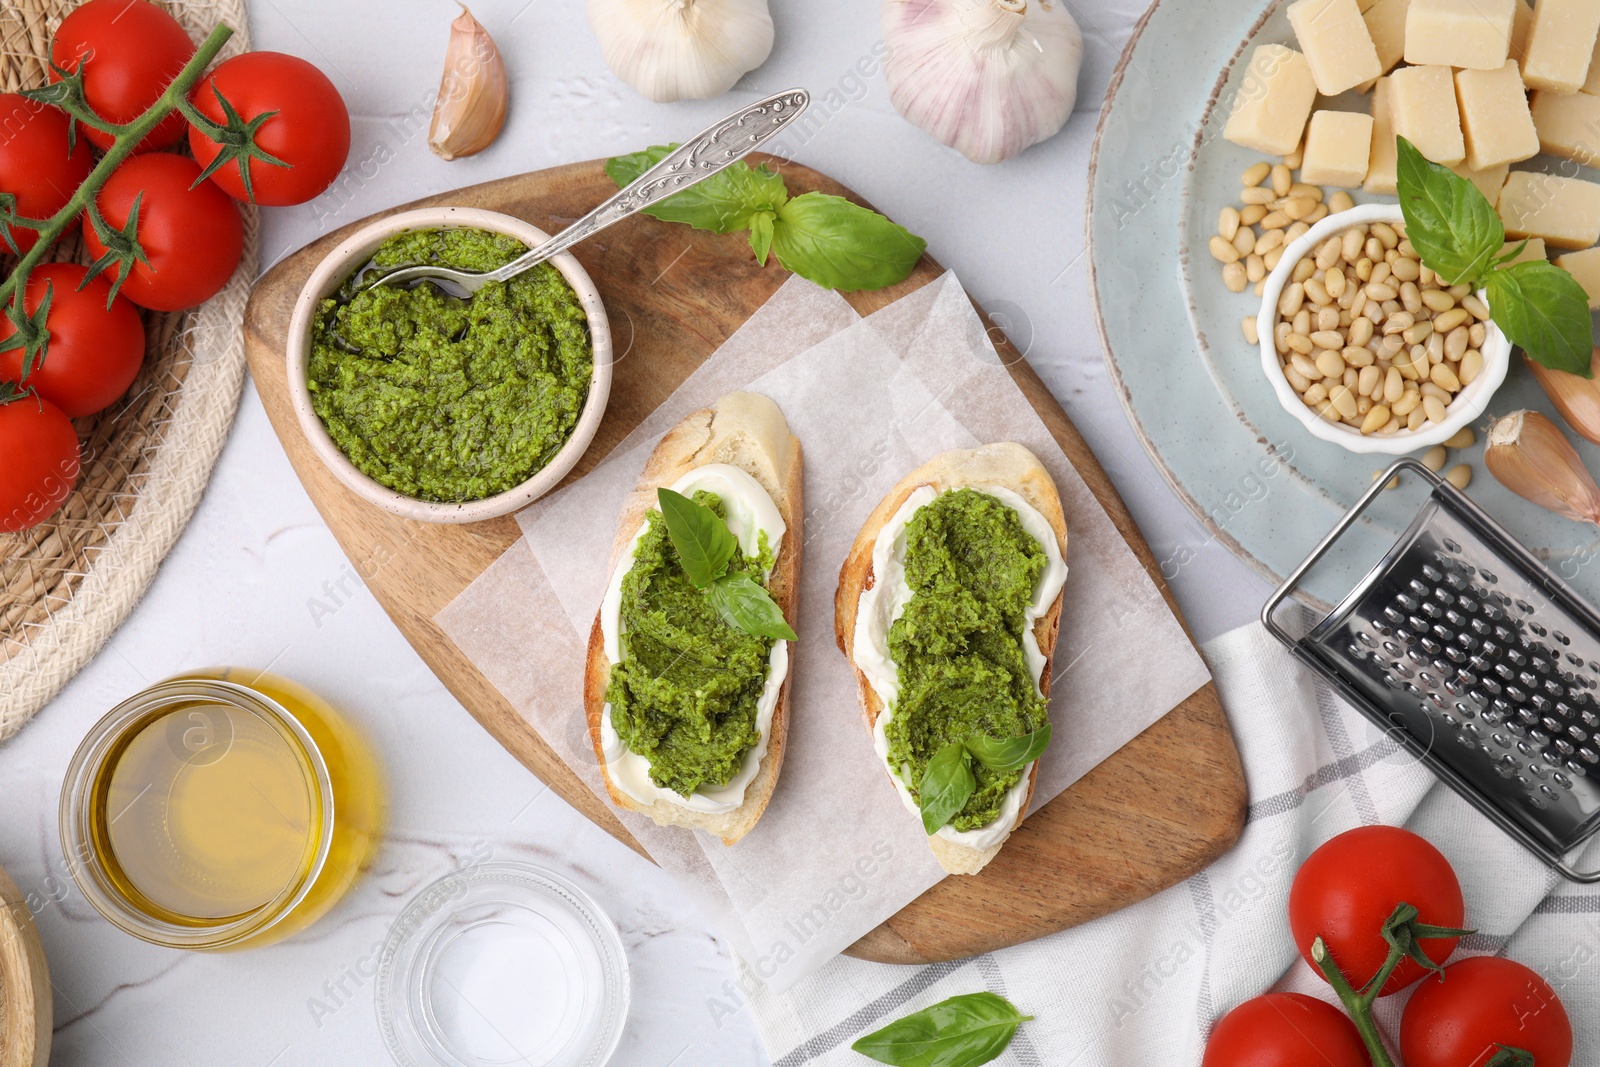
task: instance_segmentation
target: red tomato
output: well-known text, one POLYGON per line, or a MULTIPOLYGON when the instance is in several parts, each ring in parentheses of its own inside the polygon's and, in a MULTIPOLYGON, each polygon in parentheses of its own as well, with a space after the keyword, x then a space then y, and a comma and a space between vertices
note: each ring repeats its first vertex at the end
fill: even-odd
POLYGON ((1493 957, 1472 957, 1450 964, 1441 975, 1427 977, 1413 994, 1404 1011, 1400 1032, 1401 1054, 1406 1067, 1483 1067, 1503 1045, 1531 1053, 1537 1067, 1569 1067, 1574 1042, 1569 1017, 1553 990, 1537 972, 1515 961, 1493 957))
MULTIPOLYGON (((256 131, 255 142, 261 150, 291 165, 282 167, 255 158, 249 161, 252 195, 256 204, 278 206, 301 204, 314 198, 332 183, 346 163, 350 146, 349 114, 337 89, 321 70, 299 57, 275 52, 249 52, 223 62, 194 90, 191 99, 197 110, 219 124, 225 124, 225 116, 215 90, 219 90, 246 123, 266 112, 277 112, 256 131)), ((238 161, 230 161, 212 174, 210 179, 236 199, 248 201, 238 161)), ((202 167, 209 166, 222 148, 193 125, 188 134, 190 148, 202 167)))
POLYGON ((1231 1011, 1214 1027, 1204 1053, 1202 1067, 1346 1067, 1370 1067, 1370 1059, 1354 1023, 1339 1009, 1312 997, 1296 993, 1270 993, 1245 1002, 1231 1011))
MULTIPOLYGON (((167 153, 149 153, 128 158, 109 177, 97 197, 100 211, 108 225, 117 230, 126 224, 136 197, 141 195, 137 236, 149 263, 137 263, 120 290, 133 302, 147 308, 168 311, 194 307, 217 293, 227 282, 240 261, 243 244, 243 226, 236 203, 209 181, 190 188, 200 175, 200 167, 191 159, 167 153)), ((87 218, 84 222, 84 242, 91 255, 98 258, 106 250, 87 218)))
MULTIPOLYGON (((1464 903, 1458 879, 1443 854, 1423 838, 1399 827, 1365 826, 1337 835, 1314 851, 1298 871, 1291 887, 1288 904, 1291 929, 1299 952, 1320 976, 1310 954, 1311 943, 1320 935, 1339 967, 1357 990, 1373 977, 1386 959, 1388 947, 1381 934, 1382 925, 1400 902, 1417 907, 1419 923, 1461 929, 1464 918, 1464 903)), ((1390 995, 1420 979, 1426 972, 1420 964, 1405 958, 1386 981, 1382 995, 1390 995)), ((1437 963, 1444 963, 1456 945, 1455 937, 1421 940, 1424 952, 1437 963)))
MULTIPOLYGON (((134 306, 119 295, 108 309, 109 285, 103 274, 78 289, 88 271, 82 264, 50 263, 34 268, 27 283, 25 307, 30 314, 38 309, 48 285, 53 295, 46 323, 49 339, 43 360, 37 362, 24 384, 61 409, 71 419, 99 413, 126 393, 143 364, 145 345, 143 322, 134 306)), ((19 348, 0 352, 0 380, 21 380, 25 352, 19 348)), ((7 339, 16 331, 8 319, 0 318, 0 341, 7 339)))
POLYGON ((16 532, 33 527, 53 515, 70 494, 79 472, 80 456, 78 439, 70 420, 50 402, 31 394, 0 402, 0 532, 16 532))
MULTIPOLYGON (((80 138, 69 151, 70 118, 61 110, 15 94, 0 93, 0 191, 17 197, 15 210, 19 216, 39 220, 49 219, 63 207, 93 168, 93 155, 87 143, 80 138)), ((28 252, 37 240, 37 232, 19 225, 11 230, 19 251, 28 252)))
MULTIPOLYGON (((87 0, 64 18, 51 43, 52 63, 74 73, 88 57, 84 73, 84 95, 93 112, 110 123, 123 124, 134 120, 152 106, 196 52, 195 45, 175 18, 148 0, 87 0)), ((176 110, 143 139, 135 151, 147 151, 172 146, 182 137, 185 121, 176 110)), ((80 124, 81 131, 95 146, 106 150, 113 142, 112 135, 80 124)), ((52 70, 51 81, 59 81, 61 77, 52 70)))

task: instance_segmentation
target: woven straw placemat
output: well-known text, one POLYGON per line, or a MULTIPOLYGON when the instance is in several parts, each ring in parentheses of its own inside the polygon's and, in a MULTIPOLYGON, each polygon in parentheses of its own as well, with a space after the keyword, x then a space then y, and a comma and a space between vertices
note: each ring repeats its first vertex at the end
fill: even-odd
MULTIPOLYGON (((244 258, 226 288, 201 307, 182 313, 143 312, 147 337, 146 364, 125 398, 100 415, 77 421, 83 453, 82 474, 71 497, 51 520, 21 534, 0 534, 0 741, 12 735, 99 651, 140 599, 198 504, 237 410, 245 368, 241 318, 256 271, 257 212, 246 207, 244 258)), ((0 0, 0 90, 44 84, 49 37, 76 0, 0 0)), ((236 29, 219 59, 250 49, 245 0, 184 0, 165 4, 198 42, 220 21, 236 29)), ((81 259, 80 241, 70 235, 55 249, 56 259, 81 259)), ((0 270, 9 270, 13 260, 3 257, 0 270)))

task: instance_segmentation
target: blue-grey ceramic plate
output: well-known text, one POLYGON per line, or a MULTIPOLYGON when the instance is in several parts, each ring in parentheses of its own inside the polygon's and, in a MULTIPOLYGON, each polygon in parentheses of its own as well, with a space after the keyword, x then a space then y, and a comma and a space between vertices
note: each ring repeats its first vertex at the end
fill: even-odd
MULTIPOLYGON (((1264 157, 1223 140, 1220 133, 1250 50, 1260 43, 1295 43, 1281 3, 1233 5, 1156 0, 1137 29, 1110 87, 1091 160, 1087 220, 1091 282, 1109 367, 1137 433, 1180 497, 1228 549, 1275 583, 1296 566, 1370 484, 1384 457, 1359 456, 1312 437, 1280 407, 1260 369, 1259 352, 1244 340, 1239 322, 1257 310, 1258 297, 1228 292, 1206 247, 1222 205, 1237 203, 1240 172, 1264 157)), ((1493 415, 1533 407, 1559 418, 1516 354, 1511 374, 1476 427, 1479 443, 1450 457, 1474 468, 1468 495, 1590 600, 1600 600, 1600 565, 1584 564, 1600 555, 1596 528, 1561 518, 1516 496, 1494 481, 1482 464, 1482 431, 1493 415)), ((1391 547, 1420 504, 1419 492, 1386 492, 1331 559, 1308 577, 1306 591, 1315 601, 1334 603, 1391 547)), ((1572 436, 1590 470, 1600 471, 1600 450, 1572 436)), ((1352 96, 1317 105, 1361 110, 1367 101, 1352 96)), ((1543 157, 1519 168, 1554 169, 1543 157)))

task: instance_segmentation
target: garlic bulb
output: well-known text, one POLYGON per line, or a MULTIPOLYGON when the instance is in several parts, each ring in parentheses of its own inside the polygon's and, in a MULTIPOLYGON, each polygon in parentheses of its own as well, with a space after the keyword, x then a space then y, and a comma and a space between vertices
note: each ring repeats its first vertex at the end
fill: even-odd
MULTIPOLYGON (((1525 363, 1565 421, 1581 436, 1600 445, 1600 377, 1584 378, 1568 372, 1546 368, 1531 359, 1524 357, 1525 363)), ((1600 375, 1600 349, 1595 349, 1591 359, 1591 371, 1600 375)))
POLYGON ((892 103, 903 116, 976 163, 998 163, 1059 132, 1072 113, 1083 50, 1081 31, 1061 0, 886 0, 882 16, 883 37, 892 50, 884 68, 892 103))
POLYGON ((461 13, 452 23, 444 70, 434 107, 429 135, 429 148, 446 160, 472 155, 484 149, 498 136, 506 117, 508 98, 508 82, 502 58, 490 35, 462 3, 461 13))
POLYGON ((1497 419, 1489 429, 1484 459, 1489 471, 1508 489, 1539 505, 1576 521, 1600 524, 1600 490, 1573 448, 1554 423, 1540 413, 1525 410, 1497 419))
POLYGON ((774 31, 766 0, 587 0, 589 23, 600 43, 606 63, 617 76, 645 96, 656 102, 711 98, 726 92, 747 72, 763 64, 772 49, 774 31))

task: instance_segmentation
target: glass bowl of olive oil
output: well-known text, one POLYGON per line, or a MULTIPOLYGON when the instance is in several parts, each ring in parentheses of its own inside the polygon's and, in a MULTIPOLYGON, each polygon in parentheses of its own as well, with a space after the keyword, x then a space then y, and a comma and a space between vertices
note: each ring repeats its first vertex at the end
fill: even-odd
POLYGON ((267 944, 300 931, 325 913, 351 886, 378 846, 383 814, 383 792, 379 768, 363 738, 326 701, 286 678, 248 669, 216 668, 168 679, 122 702, 94 726, 71 760, 61 796, 60 825, 63 848, 79 890, 106 919, 130 934, 169 947, 219 951, 267 944))

